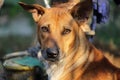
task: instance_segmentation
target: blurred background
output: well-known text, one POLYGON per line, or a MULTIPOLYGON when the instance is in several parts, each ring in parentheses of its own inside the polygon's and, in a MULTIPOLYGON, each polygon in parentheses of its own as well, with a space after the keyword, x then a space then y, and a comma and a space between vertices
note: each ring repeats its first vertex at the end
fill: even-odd
POLYGON ((25 50, 30 47, 31 47, 35 37, 36 25, 35 25, 33 20, 31 16, 31 14, 30 14, 26 11, 25 11, 21 8, 22 7, 18 5, 18 2, 22 1, 23 2, 30 3, 28 4, 36 3, 40 2, 42 4, 44 3, 37 0, 36 1, 34 0, 4 0, 4 3, 0 11, 0 55, 1 57, 6 54, 17 51, 21 51, 25 50))
MULTIPOLYGON (((5 0, 3 5, 1 9, 0 10, 0 57, 1 57, 6 54, 13 52, 26 50, 27 49, 32 46, 34 46, 33 44, 35 39, 36 33, 36 25, 33 20, 31 14, 30 14, 26 11, 23 10, 18 4, 19 1, 21 1, 32 4, 32 3, 36 3, 41 4, 44 6, 44 4, 43 0, 5 0)), ((97 25, 96 34, 94 38, 94 44, 100 49, 107 51, 116 55, 120 55, 120 6, 116 5, 114 1, 113 0, 109 0, 110 2, 110 17, 108 22, 104 24, 99 24, 97 25)))

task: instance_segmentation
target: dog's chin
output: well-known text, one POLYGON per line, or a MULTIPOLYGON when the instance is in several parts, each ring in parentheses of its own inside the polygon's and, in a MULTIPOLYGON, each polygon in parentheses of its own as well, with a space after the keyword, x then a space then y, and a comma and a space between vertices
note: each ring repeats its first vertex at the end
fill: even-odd
POLYGON ((59 60, 56 58, 46 58, 47 61, 52 62, 57 62, 59 60))

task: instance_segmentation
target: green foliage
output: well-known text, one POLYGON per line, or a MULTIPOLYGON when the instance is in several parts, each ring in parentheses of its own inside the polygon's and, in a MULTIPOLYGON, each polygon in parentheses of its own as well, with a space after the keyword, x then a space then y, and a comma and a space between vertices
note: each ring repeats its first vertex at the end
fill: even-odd
POLYGON ((96 30, 96 37, 100 39, 98 40, 101 40, 106 43, 109 43, 111 39, 112 40, 114 40, 112 41, 116 44, 115 45, 119 46, 120 44, 120 36, 119 38, 120 34, 120 28, 116 27, 114 23, 112 25, 112 21, 108 26, 103 26, 99 29, 96 30))
MULTIPOLYGON (((21 36, 23 35, 19 36, 13 36, 15 35, 5 36, 5 38, 3 34, 3 37, 0 37, 0 56, 2 56, 6 54, 7 53, 12 53, 10 52, 25 50, 25 49, 30 47, 31 44, 33 39, 32 38, 31 36, 21 36)), ((0 12, 0 17, 5 16, 7 16, 7 24, 6 22, 4 27, 3 25, 3 27, 9 29, 9 22, 13 19, 20 14, 24 15, 25 16, 29 16, 29 17, 31 20, 31 25, 33 25, 32 17, 30 17, 30 14, 23 10, 24 9, 20 6, 19 6, 18 2, 22 1, 23 2, 31 4, 35 2, 35 0, 5 0, 4 3, 4 4, 1 9, 0 12)), ((1 24, 0 23, 0 27, 2 27, 1 24)))
POLYGON ((19 0, 5 0, 5 3, 15 5, 17 4, 17 2, 21 1, 19 0))
POLYGON ((22 11, 22 9, 19 5, 18 2, 23 2, 32 4, 33 2, 34 4, 34 0, 5 0, 4 5, 1 11, 3 13, 1 14, 6 14, 11 18, 12 18, 17 15, 22 11))
POLYGON ((20 36, 9 36, 7 37, 0 37, 0 55, 2 55, 1 58, 4 54, 9 53, 11 53, 17 51, 21 51, 25 50, 30 47, 33 40, 32 37, 27 36, 29 37, 24 36, 26 37, 20 36))
POLYGON ((120 23, 119 24, 120 20, 120 9, 119 11, 120 7, 117 6, 117 4, 116 6, 113 0, 110 0, 110 13, 109 22, 106 24, 99 25, 99 28, 96 29, 96 38, 95 39, 96 43, 100 43, 104 49, 105 50, 110 50, 108 51, 112 50, 116 50, 117 55, 118 54, 120 50, 120 36, 119 38, 120 34, 120 25, 119 27, 120 23), (106 46, 107 45, 107 47, 103 47, 106 46))

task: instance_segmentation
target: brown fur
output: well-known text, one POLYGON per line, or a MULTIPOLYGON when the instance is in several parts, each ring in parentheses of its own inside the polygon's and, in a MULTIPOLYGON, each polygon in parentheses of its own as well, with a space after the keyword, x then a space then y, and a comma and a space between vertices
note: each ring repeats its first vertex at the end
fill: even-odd
POLYGON ((82 2, 78 4, 73 8, 70 10, 66 8, 62 7, 55 7, 47 9, 48 8, 44 8, 35 4, 33 5, 29 5, 22 3, 19 4, 25 9, 32 13, 34 19, 38 26, 37 33, 38 35, 38 39, 42 50, 53 47, 56 45, 59 47, 60 51, 60 55, 58 60, 54 62, 44 59, 42 60, 49 66, 46 69, 47 72, 50 80, 120 80, 120 69, 119 69, 115 67, 110 63, 108 59, 106 59, 101 51, 97 49, 88 41, 84 32, 81 26, 83 27, 83 26, 87 25, 87 21, 90 15, 91 10, 92 12, 91 5, 92 7, 91 0, 87 0, 84 2, 82 2), (85 4, 90 4, 86 6, 85 5, 85 4), (79 14, 80 12, 80 16, 79 14))

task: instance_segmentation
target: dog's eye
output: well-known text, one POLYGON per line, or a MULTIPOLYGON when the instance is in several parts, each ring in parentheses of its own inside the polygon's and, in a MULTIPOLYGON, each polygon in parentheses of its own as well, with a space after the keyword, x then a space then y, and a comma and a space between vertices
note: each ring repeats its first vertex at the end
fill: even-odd
POLYGON ((70 33, 72 31, 69 29, 64 29, 63 33, 62 34, 64 35, 70 33))
POLYGON ((41 26, 41 31, 44 32, 49 32, 49 28, 45 26, 43 26, 42 28, 41 26))

